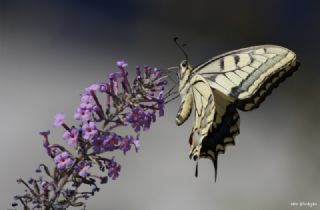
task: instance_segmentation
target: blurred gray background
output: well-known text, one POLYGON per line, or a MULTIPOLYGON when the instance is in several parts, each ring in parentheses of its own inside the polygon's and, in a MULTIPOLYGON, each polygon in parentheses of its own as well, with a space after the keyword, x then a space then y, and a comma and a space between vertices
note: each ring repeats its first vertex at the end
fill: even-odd
POLYGON ((320 129, 320 72, 319 56, 320 42, 320 1, 278 0, 258 1, 254 0, 224 1, 209 0, 187 1, 175 1, 165 0, 154 2, 145 0, 131 1, 79 0, 48 0, 44 1, 0 0, 0 114, 1 118, 0 135, 0 210, 9 208, 13 195, 24 190, 14 181, 19 177, 27 178, 34 175, 34 170, 40 162, 52 163, 42 150, 42 139, 37 133, 49 128, 57 142, 63 143, 62 130, 53 128, 52 124, 54 113, 65 112, 69 125, 76 122, 71 118, 79 102, 79 95, 85 87, 93 83, 103 81, 109 72, 115 70, 115 61, 125 59, 132 71, 137 64, 147 64, 162 68, 178 65, 184 57, 171 40, 176 35, 188 44, 187 49, 191 62, 195 65, 217 54, 238 48, 261 44, 278 44, 294 50, 302 64, 300 70, 273 92, 258 110, 246 113, 241 112, 241 133, 236 140, 236 146, 227 148, 226 154, 219 156, 218 180, 215 184, 213 166, 209 160, 199 161, 199 178, 194 177, 195 163, 188 159, 188 141, 192 120, 178 128, 173 121, 180 101, 174 101, 166 107, 166 115, 155 124, 150 131, 142 135, 142 148, 138 154, 131 152, 126 155, 116 154, 122 166, 120 178, 104 186, 96 196, 88 202, 88 209, 129 210, 200 209, 209 210, 242 210, 255 209, 264 210, 311 209, 308 207, 291 207, 290 202, 317 202, 318 206, 311 208, 320 210, 320 156, 319 151, 320 141, 318 133, 320 129))

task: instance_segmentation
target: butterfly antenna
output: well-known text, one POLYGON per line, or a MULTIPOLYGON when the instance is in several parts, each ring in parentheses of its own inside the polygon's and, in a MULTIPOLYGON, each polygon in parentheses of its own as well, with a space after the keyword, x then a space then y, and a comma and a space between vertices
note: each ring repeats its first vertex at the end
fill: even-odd
POLYGON ((178 47, 183 53, 185 57, 185 58, 188 62, 188 56, 184 48, 186 45, 187 44, 182 44, 181 46, 178 42, 178 37, 174 37, 174 39, 173 39, 175 43, 178 47))

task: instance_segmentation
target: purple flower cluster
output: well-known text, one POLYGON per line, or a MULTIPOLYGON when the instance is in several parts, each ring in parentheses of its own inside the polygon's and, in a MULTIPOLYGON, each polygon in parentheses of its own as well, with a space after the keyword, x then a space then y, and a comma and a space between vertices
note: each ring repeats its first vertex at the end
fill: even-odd
POLYGON ((131 125, 135 132, 140 132, 140 131, 142 127, 144 131, 149 129, 151 124, 151 122, 155 122, 156 118, 156 114, 155 116, 156 111, 154 110, 151 112, 146 111, 144 108, 138 107, 134 107, 126 116, 126 121, 131 125))
MULTIPOLYGON (((157 115, 164 116, 164 103, 165 105, 164 88, 167 83, 158 69, 145 66, 144 68, 136 67, 136 75, 131 83, 126 68, 128 64, 123 61, 118 61, 117 64, 119 70, 109 75, 107 81, 87 87, 81 96, 80 103, 74 114, 74 119, 78 122, 78 126, 69 126, 65 121, 65 116, 62 112, 55 116, 53 125, 56 127, 64 128, 63 138, 68 146, 64 147, 59 144, 51 144, 49 141, 49 131, 39 133, 44 137, 43 146, 48 156, 52 158, 55 165, 54 169, 50 170, 46 165, 41 164, 35 172, 43 174, 37 179, 32 179, 27 182, 19 178, 18 183, 24 184, 27 189, 24 195, 16 195, 15 200, 19 201, 25 209, 43 208, 44 209, 66 209, 69 207, 75 207, 86 206, 80 199, 86 199, 94 195, 100 189, 97 185, 97 180, 102 184, 108 183, 108 178, 114 180, 119 177, 121 169, 121 165, 117 163, 114 156, 110 158, 106 157, 107 152, 118 150, 122 151, 124 155, 133 148, 138 152, 140 145, 140 132, 148 130, 156 120, 157 115), (134 135, 129 134, 122 136, 115 131, 121 127, 127 129, 131 127, 134 131, 134 135), (92 190, 83 192, 79 189, 81 185, 86 185, 90 186, 92 190), (98 94, 104 96, 105 100, 102 104, 98 98, 98 94), (98 173, 91 169, 96 166, 101 171, 98 173), (44 180, 43 172, 48 178, 44 180)), ((17 206, 19 202, 14 202, 13 207, 17 206)))

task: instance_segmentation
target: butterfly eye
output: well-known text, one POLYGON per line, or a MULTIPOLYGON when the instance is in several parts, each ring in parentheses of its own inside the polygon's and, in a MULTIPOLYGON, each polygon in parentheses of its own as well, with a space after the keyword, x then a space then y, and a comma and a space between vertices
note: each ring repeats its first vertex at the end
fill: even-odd
POLYGON ((185 59, 181 64, 182 67, 187 67, 187 61, 185 59))

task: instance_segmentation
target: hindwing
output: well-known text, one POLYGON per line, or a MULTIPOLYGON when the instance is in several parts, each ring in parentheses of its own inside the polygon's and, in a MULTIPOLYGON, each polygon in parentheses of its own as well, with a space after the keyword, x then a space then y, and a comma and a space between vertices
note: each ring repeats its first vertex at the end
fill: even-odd
MULTIPOLYGON (((240 119, 237 111, 231 98, 216 90, 212 89, 208 82, 201 75, 195 75, 191 80, 191 85, 187 96, 192 96, 193 100, 192 103, 194 110, 194 121, 192 130, 189 141, 190 145, 190 158, 197 160, 200 158, 209 158, 213 162, 215 170, 215 179, 217 176, 217 168, 218 154, 225 152, 225 147, 230 144, 234 145, 234 137, 239 134, 240 119)), ((186 113, 190 109, 186 109, 181 113, 186 113)), ((187 107, 185 104, 181 107, 187 107)))
POLYGON ((197 159, 200 157, 201 147, 203 139, 207 136, 213 124, 215 112, 215 108, 213 91, 208 83, 204 78, 199 75, 195 75, 191 80, 190 92, 192 95, 193 99, 194 117, 194 121, 191 135, 189 141, 191 147, 190 150, 190 158, 197 159))

